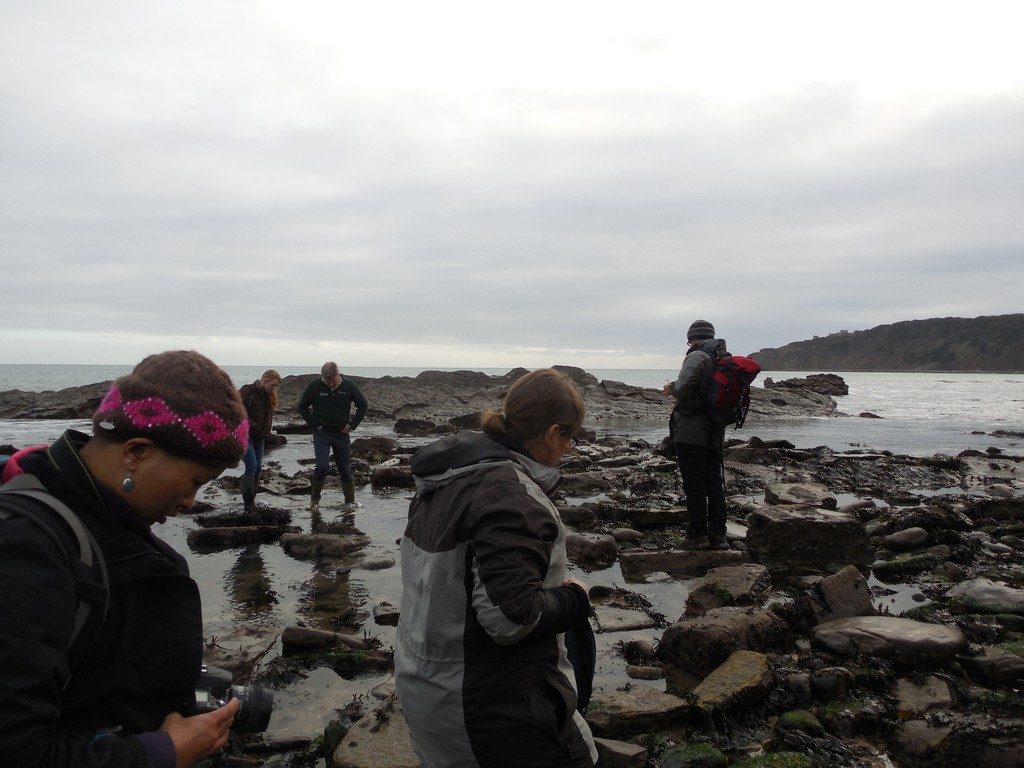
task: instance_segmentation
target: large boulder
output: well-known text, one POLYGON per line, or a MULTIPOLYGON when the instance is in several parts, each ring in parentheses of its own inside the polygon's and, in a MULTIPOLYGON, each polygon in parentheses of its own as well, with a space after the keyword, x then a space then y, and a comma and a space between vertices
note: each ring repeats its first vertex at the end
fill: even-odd
POLYGON ((866 567, 874 558, 869 538, 863 524, 854 515, 810 506, 797 505, 793 506, 772 506, 752 512, 747 519, 748 526, 746 545, 752 559, 767 566, 772 572, 808 573, 835 572, 848 565, 866 567))
POLYGON ((592 565, 613 563, 617 557, 618 551, 616 540, 610 534, 600 534, 568 532, 565 538, 565 544, 568 557, 575 563, 592 565))
POLYGON ((813 632, 813 643, 837 654, 850 657, 864 656, 885 658, 913 665, 945 662, 951 660, 967 646, 967 639, 961 630, 943 625, 919 622, 909 619, 887 616, 864 616, 836 620, 818 625, 813 632))
POLYGON ((370 544, 370 539, 364 535, 356 534, 349 535, 288 533, 282 536, 280 540, 282 546, 287 553, 296 558, 303 559, 311 559, 340 557, 363 548, 370 544))
POLYGON ((726 661, 734 651, 743 650, 782 652, 792 648, 792 641, 789 625, 772 612, 732 607, 714 609, 699 617, 681 619, 666 629, 659 646, 659 656, 669 665, 702 678, 726 661))
POLYGON ((837 508, 837 500, 824 484, 806 482, 808 483, 781 483, 769 485, 765 490, 765 502, 770 505, 808 505, 833 509, 837 508))

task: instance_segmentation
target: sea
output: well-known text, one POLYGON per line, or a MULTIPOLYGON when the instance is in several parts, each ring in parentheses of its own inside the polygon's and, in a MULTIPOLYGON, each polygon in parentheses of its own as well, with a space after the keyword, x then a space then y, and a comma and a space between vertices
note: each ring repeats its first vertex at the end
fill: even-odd
MULTIPOLYGON (((849 386, 849 395, 836 398, 841 416, 792 419, 759 419, 753 414, 743 428, 728 435, 739 438, 755 435, 763 439, 787 439, 800 449, 826 445, 836 450, 885 450, 908 455, 955 454, 966 449, 1014 449, 1024 444, 1019 436, 997 436, 1001 433, 1024 433, 1024 374, 968 373, 839 372, 849 386), (881 418, 860 418, 861 413, 871 413, 881 418)), ((47 391, 111 380, 130 371, 130 365, 33 365, 1 364, 0 369, 0 390, 47 391)), ((82 424, 55 422, 46 423, 0 420, 0 443, 44 442, 61 429, 82 424)), ((588 371, 598 378, 658 389, 678 374, 676 370, 642 369, 593 369, 588 371)), ((611 421, 593 425, 601 432, 627 433, 656 442, 665 433, 664 419, 649 422, 611 421)), ((314 373, 316 368, 271 366, 225 366, 237 386, 254 381, 268 367, 274 367, 284 376, 314 373)), ((349 375, 377 378, 385 376, 414 376, 426 369, 409 367, 351 367, 344 370, 349 375)), ((776 380, 806 376, 808 371, 773 371, 763 373, 754 386, 763 386, 766 376, 776 380)), ((361 429, 366 433, 387 433, 392 425, 366 423, 361 429)), ((505 375, 507 368, 471 368, 492 375, 505 375)), ((432 368, 444 371, 461 370, 456 368, 432 368)))

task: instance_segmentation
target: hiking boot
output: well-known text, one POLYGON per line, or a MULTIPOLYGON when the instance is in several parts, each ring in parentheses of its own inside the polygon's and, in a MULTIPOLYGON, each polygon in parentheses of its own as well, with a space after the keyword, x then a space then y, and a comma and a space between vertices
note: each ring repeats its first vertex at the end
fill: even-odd
POLYGON ((342 486, 344 497, 345 505, 355 505, 355 484, 353 480, 342 481, 342 486))
POLYGON ((684 550, 704 550, 709 548, 709 541, 707 536, 702 536, 692 537, 688 535, 684 538, 680 548, 684 550))
POLYGON ((710 536, 708 548, 714 550, 718 550, 722 551, 731 549, 727 539, 723 536, 710 536))
POLYGON ((239 486, 241 493, 245 512, 253 512, 255 509, 255 478, 253 475, 243 474, 239 479, 239 486))
POLYGON ((319 509, 319 504, 324 483, 324 479, 313 478, 311 482, 311 487, 310 510, 314 511, 319 509))

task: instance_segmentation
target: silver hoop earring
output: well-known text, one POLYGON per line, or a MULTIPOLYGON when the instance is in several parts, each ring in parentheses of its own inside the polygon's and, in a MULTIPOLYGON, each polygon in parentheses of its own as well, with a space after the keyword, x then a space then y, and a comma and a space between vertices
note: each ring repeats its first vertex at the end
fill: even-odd
POLYGON ((133 479, 131 475, 127 475, 124 479, 122 483, 122 487, 125 492, 131 492, 134 488, 135 484, 133 479))

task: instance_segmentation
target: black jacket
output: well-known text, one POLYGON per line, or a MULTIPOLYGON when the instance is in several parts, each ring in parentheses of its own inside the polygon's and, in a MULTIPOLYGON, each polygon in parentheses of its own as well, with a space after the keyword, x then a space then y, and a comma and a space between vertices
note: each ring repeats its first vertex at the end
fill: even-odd
POLYGON ((34 454, 20 461, 23 470, 36 476, 52 494, 74 510, 95 538, 108 566, 110 589, 106 618, 97 639, 70 659, 68 647, 77 600, 73 579, 55 544, 35 524, 17 516, 0 522, 0 765, 22 768, 143 767, 149 765, 142 741, 131 735, 155 731, 171 711, 187 712, 194 704, 194 687, 202 660, 202 629, 199 592, 182 557, 152 535, 140 518, 115 493, 95 483, 76 453, 88 437, 69 431, 45 453, 34 454), (98 732, 119 728, 116 735, 95 738, 98 732))
POLYGON ((714 425, 707 414, 706 398, 717 364, 718 358, 728 354, 725 341, 720 339, 708 339, 687 351, 677 380, 670 385, 670 391, 676 398, 676 404, 672 414, 672 438, 677 443, 720 450, 724 443, 724 428, 714 425))
POLYGON ((310 383, 304 391, 297 406, 297 410, 306 423, 315 430, 321 427, 331 432, 339 432, 347 423, 353 431, 362 420, 367 410, 368 404, 358 386, 350 379, 343 379, 337 388, 332 390, 319 378, 310 383), (354 402, 356 406, 356 415, 350 419, 351 406, 354 402))
POLYGON ((251 384, 243 385, 239 390, 239 395, 246 409, 249 422, 249 439, 255 441, 263 440, 271 434, 273 413, 270 401, 270 395, 260 384, 258 380, 251 384))

